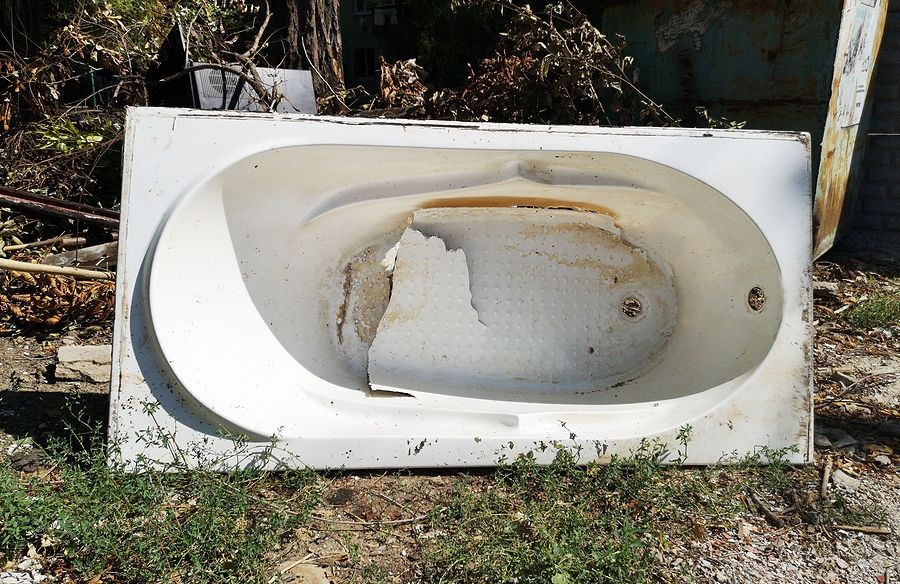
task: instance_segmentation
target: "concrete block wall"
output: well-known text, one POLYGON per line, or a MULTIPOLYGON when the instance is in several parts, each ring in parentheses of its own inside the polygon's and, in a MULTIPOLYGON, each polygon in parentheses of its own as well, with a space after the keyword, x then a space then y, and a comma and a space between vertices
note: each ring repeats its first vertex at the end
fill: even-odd
POLYGON ((873 108, 868 132, 866 149, 861 171, 855 213, 847 237, 838 245, 842 249, 852 251, 876 251, 895 255, 900 248, 900 1, 894 1, 890 6, 873 89, 873 108))

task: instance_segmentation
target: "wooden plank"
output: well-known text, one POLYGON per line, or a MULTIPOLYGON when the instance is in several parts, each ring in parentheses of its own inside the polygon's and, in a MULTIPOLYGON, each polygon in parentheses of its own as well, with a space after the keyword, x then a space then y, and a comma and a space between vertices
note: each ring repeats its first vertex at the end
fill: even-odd
POLYGON ((814 257, 818 258, 830 249, 846 228, 853 208, 858 176, 865 148, 869 113, 871 108, 871 87, 874 80, 876 58, 882 42, 889 0, 845 0, 844 9, 835 61, 833 81, 820 162, 814 210, 815 231, 814 240, 814 257))
POLYGON ((108 243, 59 253, 45 257, 42 262, 43 264, 59 266, 83 266, 88 265, 96 267, 103 267, 108 268, 115 265, 117 260, 118 242, 114 241, 108 243))

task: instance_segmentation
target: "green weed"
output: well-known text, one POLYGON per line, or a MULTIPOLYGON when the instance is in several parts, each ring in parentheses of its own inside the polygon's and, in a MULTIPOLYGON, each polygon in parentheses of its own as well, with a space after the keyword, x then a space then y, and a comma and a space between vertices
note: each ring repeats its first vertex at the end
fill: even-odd
POLYGON ((448 534, 438 539, 426 555, 426 582, 501 582, 570 584, 601 582, 649 582, 660 578, 655 553, 659 535, 668 528, 675 532, 693 505, 686 508, 682 505, 696 499, 697 483, 705 481, 705 473, 688 474, 676 469, 662 469, 659 462, 662 449, 648 442, 629 459, 614 458, 608 465, 580 465, 575 453, 560 448, 553 463, 543 467, 527 456, 499 468, 492 483, 476 492, 461 482, 443 515, 435 520, 448 534))
POLYGON ((858 303, 846 312, 845 320, 853 326, 859 328, 887 327, 900 324, 900 295, 895 294, 891 295, 878 295, 858 303))
POLYGON ((126 473, 107 464, 99 428, 88 426, 71 428, 65 441, 58 441, 46 449, 50 471, 25 475, 0 462, 0 553, 8 558, 19 557, 31 544, 45 556, 61 558, 70 573, 85 578, 102 573, 118 582, 255 582, 269 579, 267 555, 309 519, 309 513, 318 500, 317 475, 308 471, 214 473, 209 471, 126 473))

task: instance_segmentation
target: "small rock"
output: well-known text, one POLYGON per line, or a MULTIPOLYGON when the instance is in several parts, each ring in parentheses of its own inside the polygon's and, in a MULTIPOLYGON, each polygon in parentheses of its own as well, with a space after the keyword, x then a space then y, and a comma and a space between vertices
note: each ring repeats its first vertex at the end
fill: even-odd
POLYGON ((859 488, 861 481, 851 476, 842 470, 835 470, 832 475, 832 480, 835 486, 842 488, 849 492, 854 492, 859 488))
POLYGON ((855 438, 842 429, 836 428, 832 428, 822 427, 821 432, 831 441, 833 448, 838 449, 844 448, 856 445, 858 442, 855 438))
POLYGON ((847 570, 850 566, 849 563, 842 559, 843 558, 838 557, 837 559, 836 557, 836 563, 839 568, 843 570, 847 570))
POLYGON ((830 449, 833 447, 832 443, 828 437, 824 434, 817 432, 814 435, 814 444, 816 448, 823 449, 830 449))
POLYGON ((40 569, 40 566, 35 566, 36 562, 30 558, 25 558, 16 566, 18 570, 25 571, 33 568, 40 569))
POLYGON ((815 281, 813 284, 814 295, 818 297, 833 297, 839 292, 839 284, 836 282, 825 282, 815 281))
POLYGON ((891 465, 891 461, 889 457, 885 455, 879 455, 874 458, 875 462, 882 466, 889 466, 891 465))
POLYGON ((67 345, 59 348, 57 356, 58 360, 55 373, 56 380, 77 381, 86 381, 96 383, 106 383, 110 382, 111 360, 111 345, 87 346, 67 345))
POLYGON ((738 536, 744 538, 749 537, 754 529, 754 527, 745 521, 741 520, 738 521, 737 532, 738 536))
POLYGON ((715 580, 718 582, 727 582, 727 578, 726 574, 722 571, 719 571, 715 573, 715 580))
POLYGON ((307 564, 299 564, 288 570, 288 573, 297 577, 292 581, 298 584, 329 584, 329 581, 324 570, 318 566, 307 564))

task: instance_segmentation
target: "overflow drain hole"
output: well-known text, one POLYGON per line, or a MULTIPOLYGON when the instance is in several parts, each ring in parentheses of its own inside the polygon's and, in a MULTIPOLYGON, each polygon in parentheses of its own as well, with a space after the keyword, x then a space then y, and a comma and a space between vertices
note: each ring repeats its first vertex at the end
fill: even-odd
POLYGON ((755 312, 761 312, 766 302, 766 297, 762 287, 756 286, 749 291, 747 300, 749 308, 755 312))
POLYGON ((636 320, 644 315, 644 307, 640 299, 634 296, 627 296, 620 302, 620 308, 621 314, 627 319, 632 320, 636 320))

